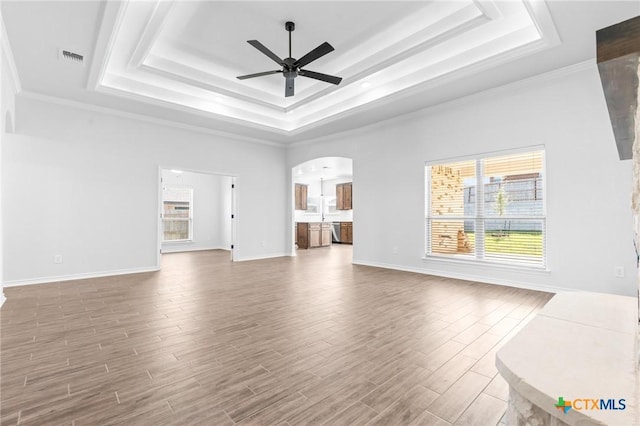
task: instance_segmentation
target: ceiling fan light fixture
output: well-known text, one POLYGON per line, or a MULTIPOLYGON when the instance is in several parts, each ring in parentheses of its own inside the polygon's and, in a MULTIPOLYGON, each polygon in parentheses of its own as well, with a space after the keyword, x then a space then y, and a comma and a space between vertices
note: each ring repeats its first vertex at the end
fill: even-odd
POLYGON ((282 69, 239 76, 236 77, 241 80, 279 73, 282 73, 285 80, 285 97, 289 97, 294 95, 295 78, 301 76, 326 82, 337 85, 341 82, 342 78, 334 76, 303 69, 302 68, 314 61, 334 50, 334 49, 327 41, 322 44, 298 59, 292 58, 291 47, 291 34, 295 28, 295 24, 288 20, 285 24, 285 28, 289 33, 289 56, 283 60, 257 40, 248 40, 247 42, 267 56, 283 68, 282 69))

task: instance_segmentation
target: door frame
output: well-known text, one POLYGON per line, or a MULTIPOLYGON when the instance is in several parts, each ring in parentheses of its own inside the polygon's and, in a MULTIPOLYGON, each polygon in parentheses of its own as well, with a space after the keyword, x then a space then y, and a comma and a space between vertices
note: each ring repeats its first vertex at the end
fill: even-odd
POLYGON ((231 178, 231 188, 228 189, 231 191, 231 222, 230 247, 226 248, 230 251, 230 260, 234 262, 237 258, 236 247, 238 222, 237 195, 237 174, 194 169, 177 166, 159 165, 157 171, 157 180, 158 184, 157 191, 157 207, 156 222, 157 226, 156 265, 157 269, 161 270, 162 245, 163 223, 162 218, 163 212, 162 185, 162 170, 180 170, 186 172, 212 175, 231 178))
MULTIPOLYGON (((354 160, 351 156, 333 155, 323 155, 302 161, 290 166, 290 187, 290 195, 289 210, 290 214, 289 229, 291 230, 290 247, 290 256, 294 257, 297 255, 296 246, 296 233, 297 235, 295 200, 295 189, 296 179, 300 176, 295 172, 296 168, 300 167, 308 163, 325 159, 330 159, 334 158, 345 159, 351 161, 351 181, 353 185, 355 179, 354 166, 354 160)), ((355 215, 355 209, 352 208, 352 222, 355 215)), ((322 211, 320 216, 324 216, 324 211, 322 211)), ((322 204, 322 209, 324 209, 324 201, 322 204)), ((355 247, 355 242, 351 244, 355 247)))

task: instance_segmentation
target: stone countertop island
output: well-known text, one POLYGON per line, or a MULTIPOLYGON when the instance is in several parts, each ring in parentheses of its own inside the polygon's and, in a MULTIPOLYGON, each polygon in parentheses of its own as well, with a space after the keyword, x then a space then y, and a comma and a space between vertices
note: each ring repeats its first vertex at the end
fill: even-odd
POLYGON ((638 302, 636 298, 606 294, 584 293, 559 293, 512 339, 502 347, 496 356, 496 368, 509 384, 509 401, 506 419, 506 425, 617 425, 624 426, 639 425, 637 398, 638 374, 637 368, 636 327, 638 319, 638 302), (557 407, 559 399, 572 406, 564 410, 557 407))

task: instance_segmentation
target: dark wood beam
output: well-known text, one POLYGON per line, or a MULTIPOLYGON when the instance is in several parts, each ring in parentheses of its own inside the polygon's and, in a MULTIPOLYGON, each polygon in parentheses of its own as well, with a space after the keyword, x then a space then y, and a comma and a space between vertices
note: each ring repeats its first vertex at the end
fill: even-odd
POLYGON ((640 16, 639 16, 596 31, 597 51, 597 62, 599 63, 625 56, 631 54, 636 54, 640 53, 640 16))
POLYGON ((598 67, 613 130, 620 159, 632 159, 632 147, 635 139, 636 113, 638 106, 638 98, 640 51, 640 16, 628 20, 597 31, 596 34, 598 67))

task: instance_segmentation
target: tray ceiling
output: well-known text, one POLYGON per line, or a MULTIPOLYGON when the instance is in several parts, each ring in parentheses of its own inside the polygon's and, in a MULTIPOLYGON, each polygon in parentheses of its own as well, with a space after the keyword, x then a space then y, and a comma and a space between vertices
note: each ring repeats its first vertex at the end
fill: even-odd
POLYGON ((268 143, 283 144, 314 139, 334 132, 345 131, 593 59, 595 55, 595 31, 640 14, 640 5, 636 0, 622 1, 491 0, 339 1, 91 1, 1 1, 0 6, 7 36, 4 40, 12 53, 24 95, 126 115, 268 143), (276 69, 277 65, 245 41, 256 39, 283 58, 288 54, 288 36, 283 24, 290 20, 297 24, 292 38, 294 59, 327 41, 336 49, 304 68, 344 78, 339 86, 304 78, 296 78, 296 95, 285 99, 282 74, 240 81, 235 76, 276 69), (60 60, 62 49, 84 56, 83 64, 60 60))
POLYGON ((482 67, 495 66, 496 62, 557 44, 558 37, 544 3, 520 1, 501 2, 461 0, 457 1, 377 2, 142 2, 108 3, 111 13, 105 13, 104 31, 109 33, 109 53, 95 82, 95 90, 129 95, 150 101, 157 101, 284 133, 294 132, 316 123, 329 120, 357 107, 382 100, 388 96, 441 78, 470 75, 482 67), (283 25, 288 19, 296 22, 296 29, 293 33, 293 56, 306 53, 326 40, 337 50, 308 65, 308 69, 343 77, 343 82, 338 86, 303 78, 296 78, 296 96, 284 98, 284 81, 280 74, 245 80, 235 79, 239 75, 277 69, 277 65, 245 41, 256 38, 282 58, 287 57, 288 37, 283 25))

